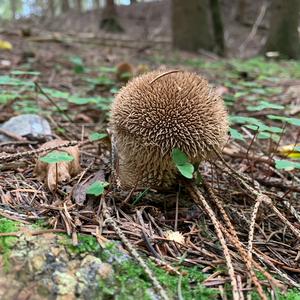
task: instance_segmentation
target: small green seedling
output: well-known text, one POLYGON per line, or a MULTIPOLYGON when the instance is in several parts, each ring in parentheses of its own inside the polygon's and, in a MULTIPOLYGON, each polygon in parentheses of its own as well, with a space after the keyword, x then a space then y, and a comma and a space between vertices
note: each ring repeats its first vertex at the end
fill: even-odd
POLYGON ((66 152, 60 151, 53 151, 40 158, 40 161, 50 164, 51 164, 55 163, 56 179, 55 190, 57 189, 58 181, 58 166, 57 164, 61 162, 68 162, 73 160, 74 159, 73 156, 72 156, 66 152))
POLYGON ((97 181, 95 182, 89 186, 86 192, 87 194, 96 196, 100 196, 104 192, 104 188, 110 184, 106 182, 97 181))
POLYGON ((60 151, 53 151, 40 158, 41 161, 47 163, 57 163, 67 161, 71 161, 74 159, 73 156, 72 156, 66 152, 60 151))
POLYGON ((73 62, 74 68, 74 72, 78 74, 83 73, 86 71, 85 68, 82 58, 78 56, 71 56, 73 57, 69 57, 71 58, 69 59, 72 64, 73 62))
POLYGON ((194 166, 190 163, 188 158, 186 154, 181 151, 180 149, 176 148, 175 147, 172 151, 172 159, 174 162, 177 168, 182 175, 187 178, 192 179, 193 177, 194 170, 194 166))
POLYGON ((103 133, 93 132, 89 135, 89 140, 93 141, 97 141, 102 139, 108 136, 106 135, 108 134, 103 133))

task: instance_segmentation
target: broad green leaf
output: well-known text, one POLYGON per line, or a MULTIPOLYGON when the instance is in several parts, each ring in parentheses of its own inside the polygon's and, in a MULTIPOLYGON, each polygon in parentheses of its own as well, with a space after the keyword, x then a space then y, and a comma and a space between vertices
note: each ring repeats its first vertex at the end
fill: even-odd
POLYGON ((92 141, 95 141, 100 140, 108 136, 106 135, 108 134, 102 133, 94 132, 89 135, 89 139, 92 141))
POLYGON ((82 105, 96 103, 95 99, 91 98, 86 98, 74 96, 73 96, 68 99, 69 102, 79 105, 82 105))
POLYGON ((116 67, 109 67, 104 66, 100 67, 100 72, 107 73, 115 73, 117 69, 116 67))
POLYGON ((300 163, 295 162, 287 160, 275 160, 275 165, 276 169, 292 170, 296 168, 299 169, 300 167, 300 163))
POLYGON ((177 168, 183 176, 190 179, 193 178, 194 167, 189 161, 187 155, 177 148, 174 148, 171 155, 174 162, 177 168))
POLYGON ((172 158, 173 160, 177 166, 179 165, 183 165, 189 162, 187 155, 180 150, 181 149, 175 148, 172 151, 172 158))
POLYGON ((285 130, 283 128, 272 126, 267 126, 263 124, 258 124, 260 125, 245 125, 245 127, 249 128, 256 131, 265 131, 273 133, 281 133, 285 130))
POLYGON ((84 73, 85 71, 85 69, 83 61, 81 57, 77 56, 73 56, 69 59, 74 65, 74 69, 75 73, 79 74, 80 73, 84 73))
POLYGON ((119 88, 115 87, 113 87, 110 89, 110 93, 115 94, 119 92, 119 88))
POLYGON ((278 142, 280 138, 280 136, 276 134, 267 132, 262 132, 264 131, 260 132, 259 132, 257 136, 258 139, 269 139, 269 138, 275 141, 276 142, 278 142))
POLYGON ((229 118, 231 123, 245 124, 249 123, 247 124, 254 124, 259 126, 259 125, 263 124, 263 122, 255 118, 251 117, 235 116, 230 116, 229 118))
POLYGON ((247 96, 249 93, 248 91, 240 91, 236 93, 235 92, 234 97, 235 99, 239 99, 239 98, 247 96))
POLYGON ((34 86, 34 83, 32 81, 21 79, 15 78, 5 75, 4 76, 0 76, 0 85, 20 86, 34 86))
POLYGON ((108 77, 105 76, 101 76, 96 79, 97 80, 97 84, 100 85, 113 85, 114 83, 114 81, 108 77))
POLYGON ((71 161, 74 159, 73 156, 72 156, 66 152, 60 151, 53 151, 40 158, 41 161, 47 163, 57 163, 67 161, 71 161))
POLYGON ((295 118, 282 116, 271 115, 267 115, 268 118, 274 120, 279 120, 284 121, 288 123, 296 126, 300 126, 300 120, 299 118, 295 118))
POLYGON ((91 195, 98 196, 102 194, 103 194, 104 190, 105 187, 109 185, 109 183, 105 182, 97 181, 95 182, 89 186, 86 192, 86 193, 91 195))
POLYGON ((18 70, 14 70, 10 72, 10 74, 15 75, 29 75, 36 76, 40 75, 40 72, 36 71, 26 71, 18 70))
POLYGON ((18 94, 0 94, 0 104, 5 104, 10 100, 12 100, 19 96, 18 94))
POLYGON ((231 128, 229 129, 231 137, 234 139, 245 141, 245 140, 242 134, 237 130, 233 128, 231 128))
POLYGON ((260 101, 258 105, 255 105, 247 106, 247 110, 252 111, 260 111, 264 109, 284 109, 284 106, 282 105, 276 104, 266 101, 260 101))
POLYGON ((64 92, 57 90, 48 88, 44 88, 43 91, 49 96, 54 98, 69 99, 70 95, 68 92, 64 92))
POLYGON ((194 166, 192 164, 188 163, 181 165, 176 165, 176 166, 182 175, 187 178, 191 179, 193 178, 194 166))

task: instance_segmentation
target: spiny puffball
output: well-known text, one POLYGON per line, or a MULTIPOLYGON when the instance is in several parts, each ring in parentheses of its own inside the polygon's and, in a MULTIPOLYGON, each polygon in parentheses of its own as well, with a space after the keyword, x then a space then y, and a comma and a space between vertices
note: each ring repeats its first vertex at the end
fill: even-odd
POLYGON ((178 172, 171 157, 172 149, 178 148, 187 155, 191 163, 198 163, 214 155, 214 148, 219 152, 227 141, 228 117, 223 101, 208 84, 205 79, 194 73, 183 71, 170 71, 156 70, 137 77, 131 80, 117 95, 112 106, 110 125, 118 157, 118 174, 122 188, 131 188, 135 186, 163 189, 171 187, 175 182, 178 172))

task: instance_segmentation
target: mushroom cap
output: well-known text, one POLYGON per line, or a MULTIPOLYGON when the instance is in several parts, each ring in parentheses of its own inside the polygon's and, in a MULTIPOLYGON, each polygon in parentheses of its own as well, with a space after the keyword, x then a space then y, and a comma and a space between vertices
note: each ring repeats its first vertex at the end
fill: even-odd
POLYGON ((213 148, 220 150, 227 141, 228 121, 227 113, 223 101, 213 90, 205 79, 194 73, 186 72, 177 72, 169 73, 161 70, 157 70, 140 76, 133 79, 124 87, 120 91, 116 97, 112 107, 111 122, 112 131, 116 136, 121 135, 133 138, 140 148, 151 146, 157 146, 163 154, 171 152, 173 148, 178 148, 189 156, 192 161, 198 161, 207 157, 213 152, 213 148))

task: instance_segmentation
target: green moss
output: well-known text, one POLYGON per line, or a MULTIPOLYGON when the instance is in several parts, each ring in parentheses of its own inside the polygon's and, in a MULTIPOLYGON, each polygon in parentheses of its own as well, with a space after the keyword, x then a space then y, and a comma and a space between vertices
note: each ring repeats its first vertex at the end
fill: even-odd
POLYGON ((70 238, 66 236, 66 238, 61 240, 60 244, 64 245, 71 253, 76 254, 88 253, 93 254, 100 254, 100 250, 101 250, 100 246, 95 237, 88 235, 79 234, 78 237, 78 245, 74 246, 71 239, 70 238))
MULTIPOLYGON (((4 237, 0 237, 0 253, 2 256, 5 270, 8 271, 9 267, 9 258, 10 252, 13 246, 14 246, 18 239, 17 237, 10 236, 6 236, 4 237)), ((0 233, 6 233, 13 232, 17 231, 19 227, 19 223, 5 218, 0 218, 0 233)))
MULTIPOLYGON (((300 291, 296 289, 289 289, 286 293, 276 292, 276 296, 275 298, 279 300, 300 300, 300 291)), ((257 292, 252 292, 251 295, 252 300, 259 300, 261 299, 257 292)), ((268 294, 267 291, 266 293, 268 294)))
MULTIPOLYGON (((110 296, 114 296, 114 299, 124 299, 128 300, 141 298, 142 299, 153 299, 153 295, 154 291, 151 283, 148 277, 140 266, 132 260, 130 259, 119 265, 114 266, 115 271, 114 282, 100 282, 100 288, 105 299, 110 296)), ((216 299, 217 290, 205 288, 201 283, 206 278, 199 268, 182 268, 179 270, 187 275, 181 277, 176 275, 171 275, 162 269, 156 266, 153 262, 149 260, 148 264, 159 281, 166 290, 170 298, 174 299, 178 297, 178 288, 180 285, 181 291, 181 296, 185 299, 216 299)))

